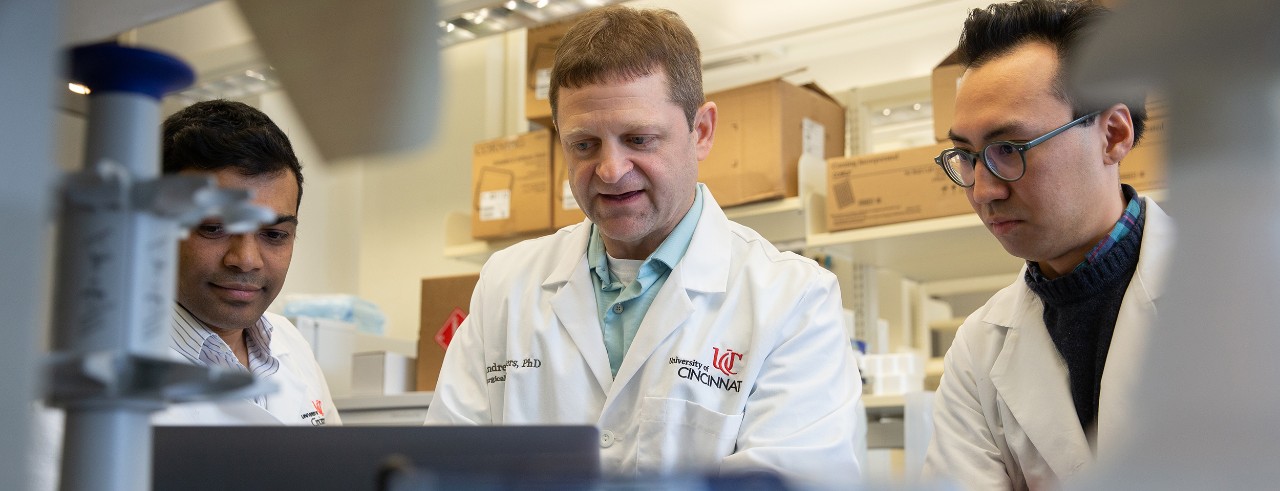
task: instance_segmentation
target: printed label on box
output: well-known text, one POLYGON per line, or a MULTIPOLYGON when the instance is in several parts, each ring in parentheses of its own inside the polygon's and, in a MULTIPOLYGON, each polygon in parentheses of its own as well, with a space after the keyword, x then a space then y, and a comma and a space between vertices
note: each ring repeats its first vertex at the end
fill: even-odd
POLYGON ((479 206, 479 216, 481 221, 485 221, 504 220, 510 218, 511 191, 507 188, 502 190, 486 191, 480 193, 479 206))
POLYGON ((811 155, 822 159, 826 159, 825 150, 825 129, 823 125, 805 117, 802 121, 802 153, 811 155))
POLYGON ((434 340, 443 348, 447 349, 455 333, 467 316, 467 314, 459 308, 455 307, 434 337, 434 340))
POLYGON ((572 192, 570 184, 568 180, 562 180, 562 191, 561 208, 564 210, 575 210, 580 209, 572 192))
POLYGON ((549 100, 550 78, 550 68, 536 69, 535 92, 535 98, 538 100, 549 100))

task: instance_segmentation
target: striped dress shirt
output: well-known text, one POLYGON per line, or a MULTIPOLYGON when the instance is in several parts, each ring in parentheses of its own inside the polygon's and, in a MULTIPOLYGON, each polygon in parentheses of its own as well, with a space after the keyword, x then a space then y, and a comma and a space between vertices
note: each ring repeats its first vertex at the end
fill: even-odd
MULTIPOLYGON (((245 339, 248 349, 249 367, 243 366, 229 346, 221 337, 193 315, 184 307, 175 302, 171 319, 170 346, 194 364, 204 366, 247 371, 257 378, 264 378, 277 372, 280 367, 280 361, 272 355, 270 350, 273 328, 264 316, 259 318, 256 324, 245 331, 247 335, 245 339)), ((262 408, 267 409, 266 395, 254 396, 253 402, 262 408)))

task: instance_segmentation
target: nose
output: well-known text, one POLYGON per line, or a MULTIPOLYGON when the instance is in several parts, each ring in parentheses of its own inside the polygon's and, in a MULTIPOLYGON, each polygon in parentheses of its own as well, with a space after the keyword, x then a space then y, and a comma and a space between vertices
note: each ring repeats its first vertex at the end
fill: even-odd
POLYGON ((230 237, 230 245, 224 257, 224 265, 240 271, 254 271, 262 268, 264 264, 255 233, 234 235, 230 237))
POLYGON ((974 173, 975 184, 969 189, 973 201, 980 204, 986 204, 1008 198, 1009 194, 1009 183, 994 176, 987 167, 980 162, 975 166, 974 173))
POLYGON ((622 178, 632 170, 633 165, 619 144, 606 143, 601 145, 600 160, 596 167, 596 175, 604 182, 608 184, 613 184, 622 180, 622 178))

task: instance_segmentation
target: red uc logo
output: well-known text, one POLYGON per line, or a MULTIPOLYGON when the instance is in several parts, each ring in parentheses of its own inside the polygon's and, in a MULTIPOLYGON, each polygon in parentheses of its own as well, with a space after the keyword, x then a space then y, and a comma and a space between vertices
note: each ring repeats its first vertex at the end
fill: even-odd
POLYGON ((723 354, 718 347, 713 347, 713 356, 712 363, 713 367, 719 370, 726 375, 735 375, 738 373, 733 371, 735 362, 743 358, 743 354, 739 353, 735 353, 732 349, 726 349, 723 354))

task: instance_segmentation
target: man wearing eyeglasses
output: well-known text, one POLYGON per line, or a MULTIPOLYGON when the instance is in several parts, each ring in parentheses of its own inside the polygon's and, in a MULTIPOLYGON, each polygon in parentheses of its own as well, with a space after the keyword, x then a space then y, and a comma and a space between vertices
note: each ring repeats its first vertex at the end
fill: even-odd
POLYGON ((1087 107, 1066 90, 1067 61, 1084 30, 1107 15, 1101 6, 1060 0, 1025 0, 971 11, 958 46, 967 69, 958 88, 951 138, 955 148, 941 152, 936 161, 954 182, 963 187, 974 210, 1007 252, 1027 261, 1018 278, 965 320, 948 352, 934 410, 935 433, 925 461, 925 474, 951 479, 970 489, 1050 489, 1117 449, 1126 435, 1140 358, 1149 339, 1172 240, 1172 223, 1158 205, 1119 181, 1119 166, 1142 135, 1146 113, 1141 102, 1087 107))

